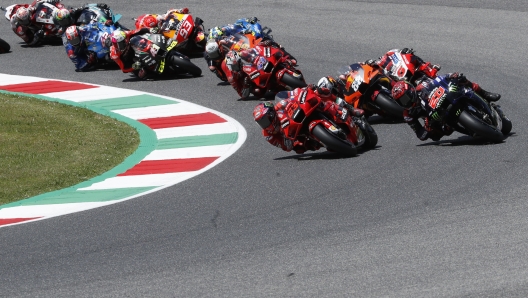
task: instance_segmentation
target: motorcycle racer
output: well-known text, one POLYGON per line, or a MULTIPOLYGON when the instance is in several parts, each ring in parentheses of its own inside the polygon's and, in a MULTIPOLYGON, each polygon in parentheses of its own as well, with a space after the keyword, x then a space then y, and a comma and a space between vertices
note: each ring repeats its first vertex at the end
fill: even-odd
POLYGON ((133 50, 130 45, 130 40, 134 35, 144 34, 149 32, 149 28, 140 28, 142 29, 130 30, 126 30, 118 29, 113 32, 112 35, 108 36, 105 41, 105 45, 110 49, 110 58, 119 66, 123 73, 133 72, 134 70, 132 66, 135 54, 133 50))
POLYGON ((54 25, 40 22, 39 17, 34 13, 38 10, 40 14, 52 13, 57 10, 64 7, 59 0, 38 0, 40 1, 35 1, 31 4, 17 4, 12 7, 10 12, 6 13, 6 17, 9 19, 13 32, 22 39, 29 46, 38 46, 46 37, 57 36, 57 30, 54 25))
MULTIPOLYGON (((274 47, 279 49, 283 49, 275 42, 271 40, 265 40, 258 43, 254 49, 244 49, 239 52, 235 50, 230 50, 226 55, 224 61, 223 59, 220 66, 221 74, 218 70, 217 77, 222 78, 225 74, 225 78, 237 92, 241 99, 246 99, 249 95, 251 93, 258 97, 263 96, 267 91, 254 86, 250 77, 246 76, 242 69, 244 65, 251 64, 257 59, 252 53, 261 51, 265 53, 267 47, 274 47)), ((297 64, 296 60, 283 50, 285 56, 290 57, 286 62, 293 66, 297 64)))
MULTIPOLYGON (((424 141, 430 138, 434 141, 438 141, 444 136, 449 135, 453 132, 452 128, 436 120, 428 114, 419 101, 430 102, 428 101, 435 97, 435 92, 438 89, 434 79, 426 78, 420 81, 416 87, 404 81, 400 81, 395 84, 392 89, 392 95, 395 100, 399 100, 403 103, 406 103, 403 115, 405 121, 411 128, 419 139, 424 141), (422 125, 419 119, 423 119, 424 125, 422 125)), ((477 84, 470 81, 462 74, 456 72, 439 76, 458 85, 462 85, 470 87, 476 93, 480 95, 484 94, 488 95, 483 99, 494 102, 500 99, 500 95, 495 93, 491 93, 484 90, 477 84)))
POLYGON ((74 63, 76 72, 92 71, 98 63, 110 62, 112 61, 109 56, 109 48, 106 47, 105 43, 108 33, 100 30, 99 26, 105 26, 101 24, 92 24, 85 26, 79 26, 73 25, 67 28, 64 34, 65 36, 64 46, 70 60, 74 63))
MULTIPOLYGON (((291 91, 284 91, 277 93, 275 98, 277 102, 275 105, 269 101, 260 103, 254 108, 253 115, 255 121, 262 129, 262 133, 266 140, 272 145, 278 147, 287 152, 294 151, 299 155, 309 150, 314 151, 320 149, 321 145, 317 142, 312 140, 302 138, 293 140, 285 136, 281 126, 289 120, 285 110, 289 102, 296 100, 302 92, 309 92, 313 93, 321 98, 323 103, 318 109, 327 115, 331 116, 333 121, 340 123, 344 120, 341 118, 344 112, 343 107, 335 102, 335 96, 327 86, 316 87, 312 84, 304 88, 297 88, 291 91)), ((359 110, 353 110, 352 114, 356 116, 361 116, 363 111, 359 110)), ((323 78, 319 81, 327 80, 327 78, 323 78)))
POLYGON ((143 27, 154 29, 152 32, 155 33, 160 30, 164 23, 170 20, 174 20, 175 22, 179 22, 175 14, 189 14, 189 9, 185 7, 177 9, 170 9, 164 14, 144 14, 140 16, 136 19, 135 25, 136 29, 145 28, 143 27))
MULTIPOLYGON (((230 33, 228 34, 222 34, 217 36, 216 38, 208 39, 203 55, 208 65, 210 71, 214 73, 221 81, 228 81, 226 75, 221 65, 227 54, 235 43, 238 42, 231 34, 235 33, 230 33)), ((271 46, 282 50, 285 54, 290 56, 290 61, 292 65, 296 65, 297 61, 291 54, 287 52, 283 46, 277 43, 268 36, 261 36, 259 42, 254 46, 271 46)), ((241 47, 238 51, 246 49, 241 47)), ((255 36, 258 35, 251 33, 255 36)), ((228 33, 226 31, 222 33, 228 33)))
POLYGON ((394 67, 398 62, 398 54, 410 54, 411 59, 408 64, 414 65, 416 67, 415 71, 419 72, 419 75, 413 77, 411 83, 414 84, 416 80, 424 79, 422 77, 435 78, 437 74, 437 72, 442 68, 438 65, 434 65, 430 62, 426 62, 418 56, 414 54, 415 51, 411 48, 405 48, 401 49, 394 49, 390 50, 376 60, 370 59, 364 63, 373 66, 377 66, 381 68, 385 74, 394 80, 397 81, 403 80, 402 76, 397 73, 398 70, 394 67))
MULTIPOLYGON (((80 7, 68 9, 64 8, 57 10, 53 11, 53 21, 58 30, 59 34, 63 34, 66 29, 70 26, 75 25, 77 19, 80 17, 84 10, 88 10, 92 7, 97 7, 101 9, 106 15, 111 15, 110 9, 108 5, 104 3, 95 3, 91 4, 86 4, 80 7)), ((113 24, 112 20, 107 20, 105 24, 108 26, 113 24)))

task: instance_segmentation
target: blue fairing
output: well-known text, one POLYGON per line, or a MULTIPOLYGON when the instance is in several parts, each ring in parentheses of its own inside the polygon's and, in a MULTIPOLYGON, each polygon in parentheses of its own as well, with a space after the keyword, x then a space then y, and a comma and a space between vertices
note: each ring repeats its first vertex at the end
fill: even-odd
POLYGON ((96 53, 98 59, 100 59, 105 57, 109 52, 109 48, 105 47, 104 40, 116 29, 115 26, 107 26, 100 23, 93 23, 89 25, 83 26, 81 27, 85 29, 83 34, 84 40, 88 50, 96 53))
POLYGON ((208 37, 210 39, 216 38, 221 35, 230 36, 234 34, 243 32, 252 33, 255 37, 259 38, 263 37, 261 24, 257 22, 251 23, 245 18, 241 18, 236 21, 232 24, 229 24, 224 26, 212 28, 208 37))

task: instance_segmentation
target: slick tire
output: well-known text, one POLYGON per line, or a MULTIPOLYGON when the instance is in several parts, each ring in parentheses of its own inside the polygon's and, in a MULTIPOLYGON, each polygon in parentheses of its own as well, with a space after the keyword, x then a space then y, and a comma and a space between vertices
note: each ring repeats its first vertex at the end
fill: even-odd
POLYGON ((0 53, 8 53, 10 50, 10 45, 5 41, 1 39, 0 40, 0 53))
POLYGON ((477 135, 487 139, 494 142, 502 142, 504 138, 503 133, 495 127, 491 126, 479 119, 475 117, 467 111, 462 111, 460 115, 458 120, 461 125, 466 129, 476 134, 477 135))
POLYGON ((375 148, 378 142, 378 138, 377 134, 374 129, 368 122, 364 121, 363 122, 362 126, 361 124, 361 129, 365 135, 366 141, 365 145, 365 149, 371 149, 375 148))
POLYGON ((281 82, 293 88, 303 88, 307 86, 307 84, 303 81, 285 72, 281 79, 281 82))
POLYGON ((202 72, 202 70, 197 66, 190 61, 179 57, 179 56, 174 55, 171 57, 171 61, 173 65, 189 73, 194 77, 196 77, 201 76, 202 72))
POLYGON ((393 99, 388 95, 384 93, 380 92, 374 101, 375 104, 389 116, 398 119, 403 119, 403 114, 404 108, 401 106, 393 99))
POLYGON ((505 117, 501 117, 502 123, 502 127, 501 131, 505 137, 507 135, 511 132, 512 128, 512 123, 509 119, 505 117))
POLYGON ((327 149, 328 150, 348 157, 352 157, 357 155, 357 148, 351 143, 347 141, 340 138, 334 134, 330 132, 323 126, 320 124, 313 127, 312 133, 320 142, 324 144, 327 149))

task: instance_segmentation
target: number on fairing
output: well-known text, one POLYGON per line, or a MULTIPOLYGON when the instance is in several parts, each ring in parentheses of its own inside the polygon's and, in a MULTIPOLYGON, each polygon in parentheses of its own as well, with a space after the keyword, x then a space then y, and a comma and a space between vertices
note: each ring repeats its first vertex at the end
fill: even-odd
POLYGON ((191 31, 192 29, 192 24, 186 20, 185 21, 180 28, 179 33, 182 38, 186 39, 188 37, 190 29, 191 31))
POLYGON ((445 89, 443 87, 439 87, 435 90, 433 91, 429 101, 429 104, 431 108, 435 109, 438 103, 445 93, 445 89))

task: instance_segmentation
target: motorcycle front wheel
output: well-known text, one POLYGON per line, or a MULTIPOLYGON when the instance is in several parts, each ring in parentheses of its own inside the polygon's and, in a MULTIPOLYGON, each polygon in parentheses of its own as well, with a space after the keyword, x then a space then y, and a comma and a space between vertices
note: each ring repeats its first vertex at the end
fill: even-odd
POLYGON ((503 133, 495 127, 492 126, 486 123, 474 116, 470 113, 466 111, 462 111, 460 115, 458 120, 461 125, 466 129, 474 133, 479 136, 483 137, 491 141, 495 142, 499 142, 503 141, 504 137, 503 133))
POLYGON ((307 86, 307 85, 304 81, 293 76, 288 73, 284 73, 284 74, 281 79, 282 83, 283 83, 293 88, 303 88, 307 86))
POLYGON ((2 39, 0 39, 0 53, 8 53, 10 50, 10 46, 7 42, 2 39))
POLYGON ((402 106, 401 106, 393 99, 388 95, 382 92, 380 92, 375 99, 374 102, 379 108, 390 116, 399 119, 403 119, 403 112, 404 110, 402 106))
POLYGON ((178 68, 188 72, 189 73, 194 77, 196 77, 201 76, 202 72, 202 70, 197 66, 191 62, 191 61, 179 56, 175 55, 174 54, 171 58, 171 63, 178 68))
POLYGON ((342 155, 352 157, 357 155, 357 148, 351 143, 347 141, 340 138, 326 129, 323 125, 319 124, 313 128, 312 133, 329 151, 335 152, 342 155))

